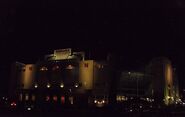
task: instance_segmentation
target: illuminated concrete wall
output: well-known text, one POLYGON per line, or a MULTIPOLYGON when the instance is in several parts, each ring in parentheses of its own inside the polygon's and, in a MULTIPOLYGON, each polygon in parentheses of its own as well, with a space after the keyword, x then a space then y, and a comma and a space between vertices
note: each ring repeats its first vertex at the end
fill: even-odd
POLYGON ((164 68, 165 80, 164 95, 165 99, 165 103, 166 105, 171 104, 174 102, 173 86, 173 71, 170 61, 164 61, 167 63, 164 64, 164 68))
POLYGON ((71 54, 71 48, 66 48, 68 49, 62 49, 54 50, 54 55, 56 60, 63 60, 68 59, 68 58, 71 54))
POLYGON ((79 52, 72 52, 72 49, 71 48, 67 48, 65 49, 60 49, 54 50, 54 53, 52 54, 45 55, 44 59, 49 61, 58 60, 68 60, 66 59, 70 60, 68 59, 74 59, 85 60, 85 53, 81 51, 79 52))
POLYGON ((33 83, 35 78, 35 69, 36 71, 35 66, 34 64, 27 64, 29 65, 24 65, 26 66, 22 69, 24 69, 22 73, 21 79, 22 89, 31 89, 33 87, 33 83))
POLYGON ((58 89, 56 88, 60 88, 60 85, 63 84, 65 88, 72 88, 74 85, 79 83, 79 62, 77 61, 73 61, 67 60, 69 61, 49 61, 38 63, 37 66, 36 78, 35 83, 37 83, 39 88, 46 88, 47 84, 51 85, 51 88, 58 89))
POLYGON ((79 64, 79 82, 82 83, 82 88, 87 90, 91 90, 93 87, 93 71, 94 73, 93 69, 94 61, 92 60, 84 60, 86 61, 81 61, 79 64))
POLYGON ((159 57, 161 58, 156 58, 152 60, 148 68, 149 73, 152 77, 151 76, 152 82, 152 94, 155 99, 155 100, 163 102, 167 105, 173 104, 175 102, 174 99, 175 94, 174 87, 175 87, 173 81, 174 83, 173 74, 173 69, 171 63, 171 61, 164 57, 159 57))

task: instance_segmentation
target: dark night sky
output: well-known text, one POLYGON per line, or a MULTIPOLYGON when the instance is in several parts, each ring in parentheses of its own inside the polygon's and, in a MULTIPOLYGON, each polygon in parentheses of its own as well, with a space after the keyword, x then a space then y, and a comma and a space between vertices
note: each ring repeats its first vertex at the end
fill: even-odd
POLYGON ((0 0, 0 46, 1 58, 0 69, 1 77, 4 81, 1 82, 3 88, 7 84, 3 82, 8 82, 8 74, 10 70, 10 64, 15 61, 19 61, 27 63, 34 63, 45 54, 52 53, 54 49, 69 47, 71 47, 77 50, 84 50, 87 52, 91 52, 91 56, 97 58, 97 59, 104 58, 107 53, 112 53, 118 55, 120 60, 122 60, 122 65, 126 68, 134 68, 146 65, 152 58, 160 56, 165 56, 171 59, 173 64, 177 69, 182 85, 185 82, 183 73, 185 64, 185 47, 183 41, 185 37, 185 0, 103 0, 92 1, 86 0, 67 0, 63 1, 59 0, 32 0, 28 1, 22 0, 0 0))

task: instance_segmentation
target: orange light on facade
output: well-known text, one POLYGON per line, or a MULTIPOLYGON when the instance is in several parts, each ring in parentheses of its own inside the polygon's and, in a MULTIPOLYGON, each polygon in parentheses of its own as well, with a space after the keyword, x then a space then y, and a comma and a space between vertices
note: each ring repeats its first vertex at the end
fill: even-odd
POLYGON ((32 99, 31 97, 32 101, 35 101, 36 98, 35 95, 32 95, 32 99))
POLYGON ((25 100, 28 101, 29 99, 29 94, 26 94, 25 96, 25 100))

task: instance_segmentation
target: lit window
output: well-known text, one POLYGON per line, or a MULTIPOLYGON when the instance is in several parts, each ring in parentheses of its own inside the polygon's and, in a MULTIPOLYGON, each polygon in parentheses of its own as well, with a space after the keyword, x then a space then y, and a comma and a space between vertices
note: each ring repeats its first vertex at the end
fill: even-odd
POLYGON ((120 102, 128 100, 127 99, 127 97, 121 95, 117 95, 116 100, 120 102))
POLYGON ((65 97, 63 96, 61 96, 61 103, 65 103, 65 97))
POLYGON ((36 98, 35 95, 32 95, 32 101, 35 101, 36 98))
POLYGON ((88 67, 88 63, 84 63, 84 67, 88 67))
POLYGON ((99 63, 97 66, 100 70, 101 66, 99 63))
POLYGON ((29 100, 29 95, 27 94, 26 93, 25 98, 26 101, 29 100))
POLYGON ((70 99, 69 100, 70 104, 74 104, 73 100, 74 100, 72 96, 68 98, 70 99))
POLYGON ((48 96, 46 96, 46 101, 49 101, 50 99, 50 97, 48 96))
POLYGON ((40 71, 47 71, 49 69, 46 67, 42 67, 41 66, 40 71))
POLYGON ((21 102, 23 98, 23 94, 20 94, 19 99, 21 102))
POLYGON ((98 64, 96 65, 98 69, 103 69, 104 67, 104 65, 98 64))
POLYGON ((32 71, 32 67, 29 67, 29 70, 32 71))
POLYGON ((59 67, 60 66, 56 65, 54 66, 53 66, 52 70, 54 71, 59 69, 59 67))
POLYGON ((69 65, 65 68, 68 69, 73 69, 75 67, 71 65, 69 65))
POLYGON ((57 99, 57 96, 53 96, 53 100, 56 101, 57 101, 58 97, 57 99))

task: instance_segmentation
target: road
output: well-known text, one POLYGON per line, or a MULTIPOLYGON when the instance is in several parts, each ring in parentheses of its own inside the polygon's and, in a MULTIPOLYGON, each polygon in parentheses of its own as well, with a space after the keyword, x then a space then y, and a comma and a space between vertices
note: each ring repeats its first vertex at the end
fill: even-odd
POLYGON ((161 112, 154 111, 140 112, 125 112, 109 110, 93 109, 75 109, 65 109, 67 110, 57 111, 25 111, 27 112, 19 111, 20 112, 12 111, 0 111, 0 117, 144 117, 142 116, 151 117, 184 117, 185 115, 185 111, 181 111, 175 112, 171 111, 161 112))

